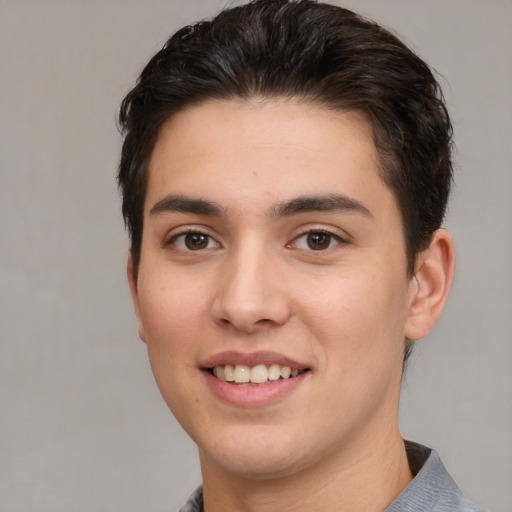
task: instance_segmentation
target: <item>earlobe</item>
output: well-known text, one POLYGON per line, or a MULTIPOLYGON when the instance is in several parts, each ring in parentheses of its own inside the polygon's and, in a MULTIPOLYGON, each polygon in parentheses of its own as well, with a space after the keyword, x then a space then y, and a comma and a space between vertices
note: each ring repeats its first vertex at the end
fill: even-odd
POLYGON ((129 255, 127 265, 127 277, 130 289, 133 304, 138 326, 138 332, 140 339, 144 342, 146 342, 140 308, 138 290, 137 277, 135 271, 133 260, 131 255, 129 255))
POLYGON ((415 272, 410 290, 410 302, 405 332, 405 337, 412 340, 420 339, 428 333, 440 317, 448 296, 453 278, 455 266, 455 253, 453 239, 446 229, 439 229, 433 235, 428 248, 418 255, 415 272))

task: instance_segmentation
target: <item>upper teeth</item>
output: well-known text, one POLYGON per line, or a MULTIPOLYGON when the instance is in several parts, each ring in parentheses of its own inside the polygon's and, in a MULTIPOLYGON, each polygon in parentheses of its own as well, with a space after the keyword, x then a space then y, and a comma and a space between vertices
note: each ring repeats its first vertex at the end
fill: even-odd
POLYGON ((262 364, 252 367, 244 365, 228 365, 219 366, 213 367, 213 374, 218 378, 226 382, 245 383, 251 383, 260 384, 269 381, 277 380, 281 378, 285 379, 296 376, 301 372, 297 369, 292 369, 287 366, 282 366, 275 364, 268 366, 262 364))

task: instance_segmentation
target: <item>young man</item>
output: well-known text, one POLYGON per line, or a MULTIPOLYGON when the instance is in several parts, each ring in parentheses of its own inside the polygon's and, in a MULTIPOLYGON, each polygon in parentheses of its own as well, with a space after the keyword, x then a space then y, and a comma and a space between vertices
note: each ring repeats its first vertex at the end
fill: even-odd
POLYGON ((125 219, 132 239, 127 272, 142 340, 146 343, 157 386, 175 416, 198 446, 204 482, 182 511, 280 511, 325 510, 376 511, 476 511, 456 487, 433 450, 402 440, 397 419, 402 369, 413 341, 426 335, 441 314, 453 278, 454 252, 451 236, 441 228, 451 181, 451 127, 439 87, 427 65, 388 32, 345 9, 309 1, 264 0, 224 11, 215 19, 182 29, 153 57, 122 104, 120 120, 125 136, 119 174, 125 219))

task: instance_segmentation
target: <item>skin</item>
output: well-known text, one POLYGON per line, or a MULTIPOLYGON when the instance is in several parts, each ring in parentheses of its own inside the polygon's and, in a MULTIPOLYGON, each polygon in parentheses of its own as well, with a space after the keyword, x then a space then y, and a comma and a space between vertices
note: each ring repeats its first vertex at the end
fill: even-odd
POLYGON ((441 314, 454 272, 453 241, 444 229, 434 233, 430 247, 418 256, 414 277, 408 277, 401 219, 394 195, 379 177, 379 161, 369 124, 357 113, 339 113, 298 100, 211 101, 188 109, 170 119, 162 129, 150 161, 140 265, 137 277, 129 260, 128 275, 141 338, 146 344, 158 387, 174 415, 199 447, 206 511, 227 510, 382 510, 409 484, 411 476, 398 425, 398 408, 405 338, 418 339, 425 335, 441 314), (204 377, 203 361, 221 352, 233 350, 244 354, 270 350, 299 362, 309 370, 292 391, 268 405, 244 407, 227 402, 216 395, 204 377), (175 197, 212 202, 218 211, 176 211, 175 197), (320 199, 311 212, 282 206, 304 196, 320 199), (346 199, 341 208, 325 211, 317 205, 333 194, 346 199), (202 248, 190 251, 185 232, 206 234, 202 248), (324 233, 325 248, 308 245, 308 233, 324 233))

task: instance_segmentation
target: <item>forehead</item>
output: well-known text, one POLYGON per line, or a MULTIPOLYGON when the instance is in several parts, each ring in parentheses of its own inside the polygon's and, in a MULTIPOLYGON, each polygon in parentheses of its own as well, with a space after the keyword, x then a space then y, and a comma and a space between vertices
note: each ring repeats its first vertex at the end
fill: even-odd
POLYGON ((150 161, 146 211, 168 193, 214 197, 222 203, 236 202, 240 205, 250 205, 256 201, 280 201, 303 195, 338 193, 371 203, 379 196, 389 195, 387 201, 394 210, 394 198, 380 177, 380 165, 371 126, 362 115, 354 112, 338 112, 303 101, 291 100, 253 100, 249 101, 212 101, 189 108, 175 115, 162 127, 150 161))

